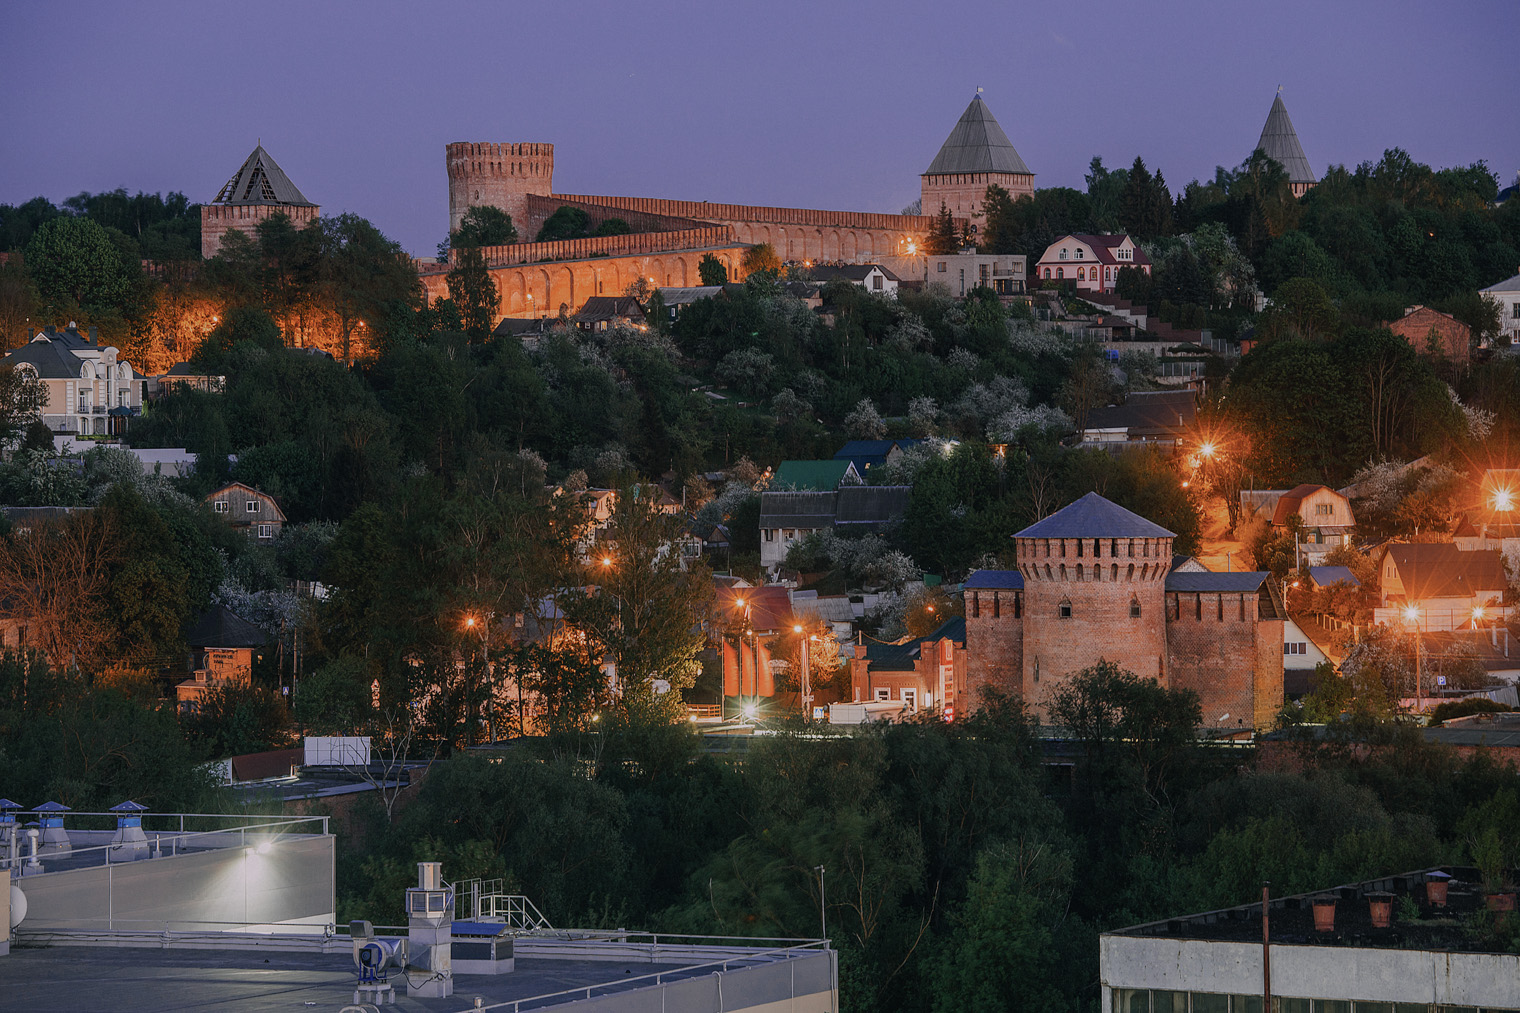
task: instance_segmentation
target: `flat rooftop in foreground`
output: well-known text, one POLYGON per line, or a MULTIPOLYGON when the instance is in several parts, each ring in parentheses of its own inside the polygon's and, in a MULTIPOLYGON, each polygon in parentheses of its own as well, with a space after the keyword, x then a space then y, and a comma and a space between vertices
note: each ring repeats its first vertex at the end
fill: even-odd
MULTIPOLYGON (((225 950, 166 950, 131 948, 17 948, 0 960, 4 983, 3 1007, 20 1011, 66 1009, 83 1013, 157 1013, 174 1010, 235 1010, 241 1013, 285 1013, 306 1008, 335 1011, 352 1001, 356 973, 349 955, 225 950)), ((617 979, 669 971, 671 979, 682 977, 681 965, 518 957, 515 972, 499 975, 456 975, 453 997, 421 999, 407 996, 403 977, 393 973, 389 979, 396 992, 395 1010, 454 1011, 469 1009, 478 995, 488 1004, 611 983, 597 995, 618 990, 617 979)), ((523 1005, 526 1010, 556 1004, 572 996, 549 1002, 523 1005)), ((710 968, 690 969, 690 976, 709 974, 710 968)))
MULTIPOLYGON (((837 966, 834 953, 815 940, 730 940, 721 944, 695 938, 573 932, 518 937, 515 971, 497 975, 454 974, 454 996, 443 998, 408 997, 404 974, 390 971, 396 1010, 465 1013, 479 1005, 523 1013, 587 1001, 587 988, 599 1009, 703 1013, 720 1008, 734 1012, 784 1004, 795 1013, 833 1013, 837 1008, 837 966)), ((28 946, 24 936, 0 962, 0 1008, 25 1011, 63 1009, 85 1013, 154 1013, 177 1010, 235 1010, 246 1013, 315 1009, 336 1011, 352 1002, 357 976, 347 938, 243 936, 185 933, 54 933, 45 938, 64 945, 28 946)))

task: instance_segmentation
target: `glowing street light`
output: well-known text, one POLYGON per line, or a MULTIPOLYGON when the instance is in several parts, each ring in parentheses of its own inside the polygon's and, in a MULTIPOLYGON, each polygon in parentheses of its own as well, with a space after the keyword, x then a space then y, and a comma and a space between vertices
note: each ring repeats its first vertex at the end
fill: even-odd
POLYGON ((1408 622, 1417 623, 1421 614, 1420 609, 1415 605, 1411 604, 1405 606, 1403 610, 1403 618, 1408 622))
POLYGON ((604 556, 601 561, 601 565, 602 565, 604 569, 610 568, 612 565, 612 561, 611 557, 604 556))
POLYGON ((1492 508, 1496 511, 1511 511, 1514 507, 1514 492, 1508 488, 1496 490, 1492 499, 1492 508))
POLYGON ((745 718, 752 720, 756 717, 757 711, 757 705, 752 702, 743 706, 742 711, 745 718))
POLYGON ((1205 442, 1199 447, 1199 455, 1206 459, 1213 457, 1216 451, 1216 445, 1212 442, 1205 442))

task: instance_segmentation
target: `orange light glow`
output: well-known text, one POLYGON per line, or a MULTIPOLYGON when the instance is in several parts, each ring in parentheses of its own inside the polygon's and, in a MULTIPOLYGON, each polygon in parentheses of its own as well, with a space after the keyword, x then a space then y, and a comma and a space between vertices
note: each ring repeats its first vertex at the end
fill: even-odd
POLYGON ((1420 609, 1414 605, 1408 605, 1403 610, 1403 616, 1406 621, 1411 622, 1416 622, 1420 617, 1420 609))
POLYGON ((1481 606, 1476 606, 1471 611, 1472 619, 1476 622, 1482 621, 1485 618, 1486 612, 1485 608, 1481 606))
POLYGON ((1500 489, 1495 491, 1492 501, 1492 506, 1495 511, 1508 511, 1514 508, 1514 494, 1512 490, 1506 489, 1500 489))

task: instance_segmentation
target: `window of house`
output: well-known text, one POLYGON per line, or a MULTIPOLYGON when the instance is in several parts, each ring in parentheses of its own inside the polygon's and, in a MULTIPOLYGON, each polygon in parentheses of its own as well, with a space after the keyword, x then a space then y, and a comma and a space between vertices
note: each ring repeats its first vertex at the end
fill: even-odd
POLYGON ((876 688, 874 692, 875 700, 880 701, 889 701, 891 697, 890 688, 876 688))
POLYGON ((1058 267, 1056 275, 1057 279, 1064 279, 1064 268, 1058 267))
POLYGON ((258 530, 258 537, 261 539, 269 539, 273 537, 273 524, 260 524, 258 530))
POLYGON ((251 499, 245 502, 245 511, 249 513, 257 513, 260 509, 260 502, 257 500, 251 499))
POLYGON ((794 539, 795 535, 795 531, 791 529, 784 530, 784 540, 790 541, 794 539))
POLYGON ((1084 252, 1082 248, 1076 248, 1075 255, 1076 259, 1082 259, 1084 255, 1084 252))
POLYGON ((874 275, 872 279, 872 286, 874 290, 883 290, 883 278, 879 275, 874 275))
POLYGON ((1130 618, 1140 618, 1142 613, 1141 606, 1138 599, 1131 599, 1129 610, 1130 618))
POLYGON ((1301 656, 1307 654, 1307 642, 1284 642, 1284 655, 1287 656, 1297 655, 1301 656))
POLYGON ((1512 316, 1520 320, 1520 301, 1516 301, 1512 306, 1512 316))
POLYGON ((1315 512, 1316 516, 1333 516, 1334 510, 1334 504, 1315 504, 1315 512))
POLYGON ((1072 603, 1068 600, 1062 600, 1058 606, 1058 617, 1062 619, 1068 619, 1072 618, 1072 603))
POLYGON ((766 529, 765 534, 765 541, 774 541, 775 539, 776 529, 766 529))
POLYGON ((937 265, 937 269, 938 273, 945 273, 947 270, 947 265, 945 261, 940 261, 937 265))
POLYGON ((213 502, 213 509, 215 513, 227 513, 229 510, 229 503, 225 500, 217 500, 213 502))
POLYGON ((1066 248, 1062 248, 1060 252, 1060 259, 1064 260, 1068 259, 1068 252, 1066 248))

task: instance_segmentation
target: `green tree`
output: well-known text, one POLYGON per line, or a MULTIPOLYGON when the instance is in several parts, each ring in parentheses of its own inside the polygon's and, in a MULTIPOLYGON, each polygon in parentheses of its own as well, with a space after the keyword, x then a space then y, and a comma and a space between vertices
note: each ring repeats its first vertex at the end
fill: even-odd
POLYGON ((1019 214, 1014 200, 1007 190, 996 184, 990 184, 986 190, 982 205, 986 223, 982 236, 981 251, 996 254, 1018 253, 1021 224, 1019 214))
POLYGON ((458 248, 453 264, 446 278, 451 300, 459 310, 465 330, 473 344, 483 343, 490 335, 495 325, 500 303, 500 293, 487 267, 483 254, 478 246, 458 248))
POLYGON ((779 276, 782 263, 774 248, 769 243, 762 243, 747 248, 741 259, 741 266, 745 275, 755 275, 764 278, 774 278, 779 276))
POLYGON ((455 248, 494 246, 515 244, 519 236, 510 216, 503 209, 490 205, 477 205, 468 209, 461 220, 460 228, 450 236, 451 245, 455 248))
POLYGON ((33 334, 27 333, 37 309, 37 292, 21 256, 13 256, 0 266, 0 349, 7 350, 30 339, 33 334))
POLYGON ((955 253, 960 247, 960 239, 956 232, 954 220, 946 204, 942 200, 940 210, 936 215, 934 225, 925 243, 925 252, 930 255, 946 255, 955 253))
POLYGON ((708 253, 704 255, 698 266, 698 272, 702 285, 707 286, 727 285, 728 279, 726 266, 712 254, 708 253))
POLYGON ((581 629, 614 666, 618 686, 616 708, 632 723, 660 723, 680 719, 684 710, 681 693, 694 685, 701 666, 698 657, 707 644, 701 624, 710 607, 711 585, 705 567, 698 565, 684 570, 677 544, 687 525, 682 517, 660 511, 655 486, 628 486, 620 489, 604 543, 593 555, 585 583, 595 585, 593 590, 570 597, 564 606, 567 619, 581 629))
POLYGON ((109 309, 125 298, 131 286, 131 276, 120 252, 103 226, 87 218, 64 216, 46 222, 36 230, 26 247, 26 265, 44 303, 55 308, 78 307, 93 310, 109 309))
POLYGON ((563 205, 551 214, 545 221, 535 238, 535 242, 554 242, 586 238, 589 233, 590 221, 588 213, 582 209, 563 205))
POLYGON ((43 383, 30 369, 19 370, 9 364, 0 364, 0 445, 6 445, 35 420, 39 420, 41 410, 47 398, 46 388, 43 383))

